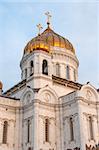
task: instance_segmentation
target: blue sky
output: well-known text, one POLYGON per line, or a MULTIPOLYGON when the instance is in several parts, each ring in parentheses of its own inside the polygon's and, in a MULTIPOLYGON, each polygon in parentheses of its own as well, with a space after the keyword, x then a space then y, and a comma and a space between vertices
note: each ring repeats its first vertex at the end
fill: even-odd
POLYGON ((24 0, 19 2, 19 1, 0 0, 0 5, 0 79, 4 85, 4 90, 8 89, 21 80, 19 75, 21 74, 19 65, 22 57, 24 48, 27 42, 32 38, 37 35, 38 31, 36 25, 41 22, 44 31, 46 28, 46 16, 43 14, 47 11, 51 12, 52 17, 51 21, 51 25, 55 32, 67 38, 73 45, 76 51, 77 56, 79 60, 80 65, 79 66, 79 83, 86 83, 88 80, 92 84, 98 88, 99 86, 99 28, 99 20, 98 16, 99 12, 99 2, 97 1, 88 0, 84 1, 84 0, 75 1, 71 0, 71 1, 60 2, 59 0, 47 1, 28 1, 24 0))

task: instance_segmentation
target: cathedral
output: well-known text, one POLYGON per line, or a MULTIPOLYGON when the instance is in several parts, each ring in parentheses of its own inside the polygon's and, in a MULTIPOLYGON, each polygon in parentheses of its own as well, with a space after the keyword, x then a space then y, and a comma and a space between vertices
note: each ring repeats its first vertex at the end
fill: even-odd
POLYGON ((42 25, 37 25, 39 32, 37 36, 30 40, 27 44, 24 49, 23 56, 20 62, 21 74, 21 81, 3 93, 3 84, 4 83, 0 82, 0 150, 99 150, 99 89, 97 89, 88 82, 84 84, 77 83, 78 77, 78 72, 79 62, 76 56, 76 52, 73 46, 70 41, 58 34, 51 28, 50 23, 50 19, 51 15, 47 11, 47 28, 41 33, 42 25))

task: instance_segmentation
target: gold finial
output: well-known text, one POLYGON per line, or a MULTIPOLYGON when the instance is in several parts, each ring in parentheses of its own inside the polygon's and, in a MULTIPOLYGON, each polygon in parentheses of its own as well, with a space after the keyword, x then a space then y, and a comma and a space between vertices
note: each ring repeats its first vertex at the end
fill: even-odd
POLYGON ((46 12, 45 14, 47 17, 47 22, 49 28, 50 23, 50 19, 52 16, 51 17, 50 12, 46 12))
POLYGON ((38 30, 38 35, 40 35, 40 33, 43 28, 41 25, 42 24, 38 24, 37 26, 38 30))

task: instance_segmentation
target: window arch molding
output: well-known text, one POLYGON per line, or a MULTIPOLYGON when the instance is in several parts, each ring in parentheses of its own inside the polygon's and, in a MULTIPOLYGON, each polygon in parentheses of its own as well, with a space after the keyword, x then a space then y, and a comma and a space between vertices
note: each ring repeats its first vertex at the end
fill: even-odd
POLYGON ((3 131, 2 142, 3 144, 7 144, 7 139, 8 127, 8 121, 6 119, 3 124, 3 131))
POLYGON ((93 125, 93 120, 92 116, 90 116, 88 117, 89 123, 89 128, 90 140, 94 140, 93 125))
POLYGON ((71 117, 69 118, 70 126, 70 140, 73 141, 74 141, 74 129, 73 118, 71 117))
POLYGON ((66 79, 69 80, 70 78, 70 66, 68 64, 66 67, 66 79))
POLYGON ((27 76, 27 68, 25 68, 24 73, 24 77, 26 80, 27 76))
POLYGON ((56 76, 60 76, 60 64, 58 63, 56 63, 56 76))
POLYGON ((30 76, 33 75, 34 71, 34 63, 32 59, 30 62, 30 76))
POLYGON ((46 117, 45 120, 45 142, 49 142, 49 129, 50 121, 48 117, 46 117))
POLYGON ((46 75, 48 75, 48 62, 45 58, 42 63, 42 73, 46 75))
POLYGON ((27 143, 31 142, 30 141, 30 130, 31 120, 29 118, 27 121, 27 143))

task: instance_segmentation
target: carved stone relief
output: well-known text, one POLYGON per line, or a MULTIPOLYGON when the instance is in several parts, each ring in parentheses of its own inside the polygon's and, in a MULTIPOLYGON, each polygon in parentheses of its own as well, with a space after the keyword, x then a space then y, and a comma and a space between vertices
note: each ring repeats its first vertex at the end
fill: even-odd
POLYGON ((23 103, 25 105, 29 105, 27 104, 31 103, 32 99, 32 93, 31 92, 27 92, 24 96, 23 103))
POLYGON ((91 91, 89 90, 87 90, 86 93, 86 97, 89 101, 91 99, 92 95, 91 91))
POLYGON ((49 93, 45 93, 44 95, 44 99, 46 102, 50 102, 51 98, 51 95, 49 93))

